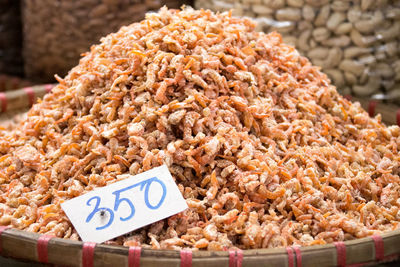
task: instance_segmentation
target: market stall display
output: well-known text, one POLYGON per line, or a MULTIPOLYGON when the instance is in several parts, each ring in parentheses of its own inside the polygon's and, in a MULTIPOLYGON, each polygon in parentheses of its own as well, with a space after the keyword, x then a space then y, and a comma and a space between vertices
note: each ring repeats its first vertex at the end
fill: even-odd
MULTIPOLYGON (((398 240, 399 205, 398 200, 400 127, 383 125, 380 115, 372 118, 359 105, 342 97, 324 74, 298 53, 294 47, 285 44, 278 33, 256 33, 254 21, 232 17, 231 13, 214 14, 210 11, 187 8, 181 11, 163 8, 157 13, 148 14, 143 22, 133 24, 103 38, 99 45, 95 45, 64 78, 57 77, 59 83, 15 125, 11 124, 0 131, 0 224, 16 229, 0 228, 0 247, 6 255, 44 262, 77 265, 76 259, 82 259, 82 266, 90 266, 95 262, 164 264, 188 266, 202 264, 240 266, 244 264, 256 264, 268 259, 270 263, 308 264, 322 261, 327 264, 346 264, 393 259, 399 255, 398 240), (189 207, 183 212, 99 245, 79 242, 79 236, 59 206, 65 201, 116 181, 119 174, 137 174, 163 164, 167 165, 189 207), (251 250, 254 248, 279 248, 275 250, 251 250), (23 245, 23 252, 11 248, 23 245), (346 250, 358 252, 346 256, 346 250)), ((20 98, 34 101, 31 87, 20 98)), ((3 92, 1 102, 3 111, 8 100, 3 92)))
POLYGON ((279 34, 256 33, 253 21, 231 17, 230 13, 218 14, 190 9, 175 11, 164 8, 158 13, 148 14, 146 20, 127 27, 102 39, 101 44, 94 46, 56 87, 38 104, 34 106, 19 127, 1 138, 2 214, 0 224, 30 231, 78 240, 78 235, 59 206, 63 201, 116 181, 116 176, 123 173, 137 174, 163 164, 168 166, 190 208, 184 212, 109 242, 127 246, 138 245, 155 249, 178 249, 185 248, 219 250, 236 247, 241 249, 278 247, 292 245, 314 245, 354 239, 396 229, 399 211, 397 202, 399 171, 397 153, 400 131, 398 126, 385 127, 378 118, 372 118, 357 104, 353 104, 338 94, 325 75, 313 66, 292 47, 283 43, 279 34))
POLYGON ((308 0, 262 0, 201 0, 194 3, 197 8, 208 8, 215 11, 227 11, 232 9, 234 15, 252 17, 259 23, 258 29, 266 32, 277 31, 282 34, 285 42, 295 45, 302 55, 307 56, 313 64, 322 67, 323 72, 327 74, 341 93, 362 96, 370 96, 374 94, 380 94, 379 98, 400 102, 400 1, 373 1, 369 0, 355 1, 329 0, 320 1, 308 0))

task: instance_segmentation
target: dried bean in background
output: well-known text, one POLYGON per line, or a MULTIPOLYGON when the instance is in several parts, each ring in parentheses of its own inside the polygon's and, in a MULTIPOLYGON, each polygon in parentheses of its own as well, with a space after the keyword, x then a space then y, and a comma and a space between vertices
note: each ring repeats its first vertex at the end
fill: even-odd
POLYGON ((353 94, 358 96, 369 97, 376 95, 400 103, 400 1, 380 0, 284 0, 198 0, 194 2, 196 8, 208 8, 214 11, 225 11, 233 8, 233 15, 253 17, 258 23, 258 29, 265 32, 276 31, 281 33, 284 41, 296 46, 302 55, 307 56, 314 64, 319 65, 343 94, 353 94))

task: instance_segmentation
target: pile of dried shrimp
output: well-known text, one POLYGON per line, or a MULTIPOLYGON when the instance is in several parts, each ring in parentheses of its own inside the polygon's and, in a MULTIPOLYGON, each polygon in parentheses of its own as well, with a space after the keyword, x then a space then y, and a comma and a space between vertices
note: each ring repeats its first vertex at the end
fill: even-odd
POLYGON ((235 247, 243 249, 322 244, 363 237, 399 228, 400 187, 399 170, 400 127, 382 125, 380 117, 370 118, 358 103, 352 103, 340 96, 325 75, 292 47, 283 43, 278 33, 265 34, 254 31, 255 24, 251 20, 232 17, 230 13, 215 14, 207 10, 170 10, 163 8, 158 13, 148 14, 144 21, 127 26, 104 38, 88 52, 64 79, 58 77, 59 85, 39 103, 33 106, 28 115, 14 130, 0 132, 0 225, 77 240, 79 236, 60 207, 60 203, 118 180, 117 175, 129 173, 133 175, 163 164, 167 165, 190 208, 184 212, 107 242, 111 244, 134 245, 156 249, 180 249, 186 247, 194 249, 221 250, 235 247))

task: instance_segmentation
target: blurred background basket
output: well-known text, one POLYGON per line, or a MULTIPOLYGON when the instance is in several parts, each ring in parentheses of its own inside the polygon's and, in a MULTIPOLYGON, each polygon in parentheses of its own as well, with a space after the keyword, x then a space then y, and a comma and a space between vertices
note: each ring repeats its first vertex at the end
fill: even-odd
POLYGON ((89 50, 91 44, 99 43, 101 37, 118 30, 121 26, 142 20, 148 11, 156 10, 165 5, 170 8, 177 8, 190 1, 180 0, 91 0, 82 0, 78 1, 62 0, 55 1, 51 0, 23 0, 22 12, 23 16, 23 33, 24 41, 23 52, 25 63, 25 74, 28 79, 37 82, 50 82, 54 80, 54 73, 63 76, 73 67, 78 64, 81 54, 89 50))
POLYGON ((70 69, 78 64, 82 53, 89 51, 91 45, 99 42, 101 37, 118 30, 121 26, 126 25, 142 20, 147 12, 156 10, 165 5, 170 8, 179 8, 185 4, 191 5, 192 0, 82 0, 78 1, 62 0, 42 0, 38 1, 32 0, 0 0, 0 91, 14 90, 32 83, 55 82, 54 75, 65 76, 70 69))
POLYGON ((12 0, 0 0, 0 74, 5 74, 21 76, 23 73, 22 48, 22 31, 20 11, 20 1, 12 0))

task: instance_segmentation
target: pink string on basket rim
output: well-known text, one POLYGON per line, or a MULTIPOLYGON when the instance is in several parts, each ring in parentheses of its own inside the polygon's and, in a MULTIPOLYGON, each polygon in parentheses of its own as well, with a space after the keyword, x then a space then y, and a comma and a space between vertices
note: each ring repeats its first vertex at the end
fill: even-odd
POLYGON ((53 236, 45 235, 41 235, 37 241, 37 249, 38 261, 44 263, 48 263, 48 245, 49 241, 53 238, 53 236))
POLYGON ((237 249, 236 251, 237 255, 237 267, 242 267, 243 257, 243 251, 241 249, 237 249))
POLYGON ((337 254, 337 266, 340 267, 345 267, 346 265, 346 247, 344 242, 340 241, 339 242, 335 242, 334 244, 336 248, 337 254))
POLYGON ((96 243, 92 242, 86 242, 83 244, 82 251, 82 267, 93 267, 94 265, 94 254, 96 243))
POLYGON ((229 250, 229 267, 236 267, 236 252, 233 250, 229 250))
POLYGON ((33 87, 27 87, 23 88, 23 89, 27 95, 29 100, 29 106, 32 106, 35 102, 35 93, 33 89, 31 88, 33 87))
POLYGON ((128 266, 131 267, 138 267, 140 266, 141 248, 141 247, 136 246, 134 247, 129 247, 128 262, 128 266))
POLYGON ((373 239, 375 248, 375 257, 377 261, 382 261, 384 258, 384 243, 382 237, 379 235, 372 235, 371 238, 373 239))
POLYGON ((180 251, 180 255, 181 259, 180 267, 192 267, 192 251, 187 249, 184 249, 180 251))
POLYGON ((243 251, 239 249, 231 249, 233 250, 229 250, 229 267, 242 267, 243 255, 243 251))
POLYGON ((293 248, 291 247, 286 247, 286 249, 288 256, 288 267, 294 267, 294 255, 293 248))
POLYGON ((300 247, 296 246, 294 246, 292 247, 296 255, 296 267, 301 267, 302 265, 302 257, 300 247))
POLYGON ((0 96, 1 108, 1 112, 6 112, 7 110, 7 100, 8 102, 6 94, 2 92, 0 92, 0 96))

